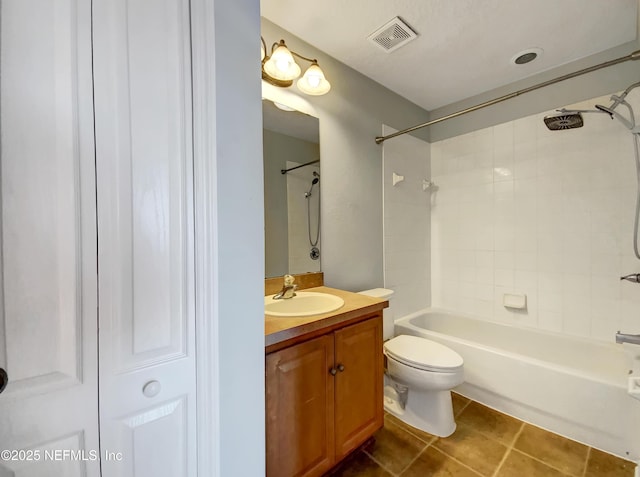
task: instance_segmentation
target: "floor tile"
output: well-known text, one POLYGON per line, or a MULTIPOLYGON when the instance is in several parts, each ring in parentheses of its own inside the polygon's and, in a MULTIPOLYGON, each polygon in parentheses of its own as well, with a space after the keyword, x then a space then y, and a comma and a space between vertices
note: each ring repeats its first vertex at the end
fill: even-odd
POLYGON ((392 477, 392 475, 381 467, 362 451, 358 451, 335 469, 330 472, 327 476, 336 477, 392 477))
POLYGON ((456 394, 452 394, 454 409, 458 409, 458 427, 455 433, 447 438, 439 438, 409 426, 390 414, 385 413, 385 426, 375 435, 375 441, 349 458, 328 475, 342 477, 428 477, 479 477, 527 477, 634 477, 635 464, 559 436, 509 417, 456 394), (509 444, 518 436, 511 451, 505 443, 509 444))
POLYGON ((494 410, 476 402, 471 402, 462 412, 457 418, 458 422, 463 423, 474 429, 483 433, 499 441, 508 446, 510 446, 524 423, 512 417, 494 410))
POLYGON ((587 469, 584 477, 633 477, 634 475, 636 465, 632 462, 621 459, 617 457, 592 448, 590 454, 587 464, 587 469))
POLYGON ((457 393, 453 392, 451 394, 453 410, 454 416, 458 416, 460 413, 471 400, 457 393))
POLYGON ((438 437, 431 434, 416 428, 402 421, 396 417, 390 414, 386 414, 386 418, 395 424, 401 427, 408 432, 413 435, 417 437, 421 440, 427 444, 433 443, 438 437))
POLYGON ((422 451, 426 447, 426 443, 416 437, 400 426, 392 422, 391 416, 387 415, 385 418, 384 427, 375 434, 375 440, 365 448, 365 451, 384 467, 394 474, 398 474, 404 470, 422 451))
POLYGON ((459 423, 457 429, 452 436, 445 438, 440 438, 432 445, 438 449, 451 456, 485 476, 491 476, 501 461, 507 450, 506 446, 469 427, 462 423, 459 423))
POLYGON ((585 467, 588 450, 587 446, 552 433, 537 427, 526 424, 522 432, 519 436, 514 446, 515 448, 564 472, 573 475, 582 476, 585 467))
POLYGON ((550 467, 543 463, 523 454, 516 450, 511 450, 496 476, 497 477, 566 477, 566 474, 550 467))
POLYGON ((473 471, 434 448, 430 446, 412 463, 406 471, 401 474, 401 477, 477 477, 481 475, 473 471))

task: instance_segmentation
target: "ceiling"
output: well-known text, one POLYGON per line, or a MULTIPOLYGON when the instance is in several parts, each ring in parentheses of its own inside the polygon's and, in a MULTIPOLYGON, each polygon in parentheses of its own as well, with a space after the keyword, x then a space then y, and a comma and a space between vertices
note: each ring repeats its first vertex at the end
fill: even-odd
POLYGON ((261 0, 262 16, 335 58, 427 110, 432 110, 523 79, 536 74, 636 40, 638 0, 325 0, 317 3, 289 0, 261 0), (418 33, 418 38, 390 53, 385 52, 366 38, 397 15, 418 33), (511 60, 518 52, 537 47, 544 52, 534 61, 524 65, 514 65, 511 60))

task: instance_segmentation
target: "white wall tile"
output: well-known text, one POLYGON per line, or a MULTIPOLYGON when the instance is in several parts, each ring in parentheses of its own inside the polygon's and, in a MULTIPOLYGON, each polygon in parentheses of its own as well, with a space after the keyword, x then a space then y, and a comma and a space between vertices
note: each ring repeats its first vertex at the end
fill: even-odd
MULTIPOLYGON (((618 280, 622 274, 640 272, 640 262, 632 254, 632 239, 636 186, 632 137, 622 126, 604 116, 594 115, 583 128, 569 131, 550 131, 543 125, 541 113, 436 143, 431 146, 432 169, 439 189, 431 198, 431 276, 434 305, 475 313, 482 318, 541 328, 571 335, 611 341, 617 328, 624 325, 634 333, 640 326, 640 286, 618 280), (528 306, 525 312, 509 311, 502 304, 502 294, 513 291, 527 293, 528 306)), ((608 103, 607 95, 567 107, 590 109, 597 103, 608 103)), ((628 99, 640 109, 640 93, 628 99)))

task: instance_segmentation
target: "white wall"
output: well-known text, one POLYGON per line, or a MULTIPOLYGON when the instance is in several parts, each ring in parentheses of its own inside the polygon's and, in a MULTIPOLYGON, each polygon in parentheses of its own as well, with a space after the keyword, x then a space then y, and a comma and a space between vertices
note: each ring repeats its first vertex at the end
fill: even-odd
MULTIPOLYGON (((384 123, 399 129, 408 125, 426 121, 429 113, 315 48, 265 19, 262 19, 262 35, 268 45, 283 38, 291 49, 308 57, 317 58, 332 86, 329 94, 317 97, 304 96, 318 114, 320 130, 320 151, 322 162, 322 265, 326 285, 353 291, 383 286, 383 228, 381 176, 382 172, 382 146, 376 144, 375 139, 384 123)), ((296 94, 297 89, 293 86, 291 93, 296 94)))
MULTIPOLYGON (((384 143, 383 149, 384 229, 384 286, 395 291, 388 312, 396 317, 401 317, 429 306, 430 302, 430 197, 431 191, 422 189, 422 181, 430 178, 430 144, 407 134, 384 143), (404 181, 393 186, 392 179, 394 172, 405 177, 404 181)), ((396 130, 385 125, 383 129, 383 135, 391 134, 396 130)))
POLYGON ((192 0, 193 31, 194 125, 196 271, 196 293, 198 372, 198 434, 200 441, 211 440, 198 451, 199 474, 221 476, 260 476, 265 474, 264 415, 264 240, 260 78, 258 73, 260 36, 259 5, 258 0, 192 0))
MULTIPOLYGON (((548 131, 543 122, 544 113, 531 116, 434 143, 431 152, 432 175, 438 187, 431 208, 433 305, 475 314, 484 318, 610 341, 618 329, 636 332, 640 329, 640 286, 620 281, 620 275, 640 272, 640 262, 632 256, 632 237, 636 184, 632 136, 621 124, 602 114, 584 115, 584 128, 564 131, 548 131), (501 306, 504 292, 526 292, 529 308, 523 312, 510 311, 501 306)), ((592 109, 594 104, 610 104, 606 95, 570 107, 592 109)), ((640 94, 635 90, 629 97, 640 112, 640 94)))

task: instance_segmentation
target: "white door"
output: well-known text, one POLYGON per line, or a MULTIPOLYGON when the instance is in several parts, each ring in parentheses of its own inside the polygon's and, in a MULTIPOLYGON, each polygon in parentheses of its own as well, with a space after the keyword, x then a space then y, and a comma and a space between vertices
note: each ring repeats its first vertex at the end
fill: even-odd
POLYGON ((99 256, 100 343, 100 403, 101 447, 108 456, 101 463, 104 477, 187 477, 196 475, 194 282, 192 155, 191 120, 190 25, 188 0, 94 0, 93 5, 99 256))
POLYGON ((91 0, 5 0, 0 2, 0 236, 0 368, 7 370, 9 382, 0 399, 0 477, 99 476, 98 447, 96 211, 91 64, 91 0))

